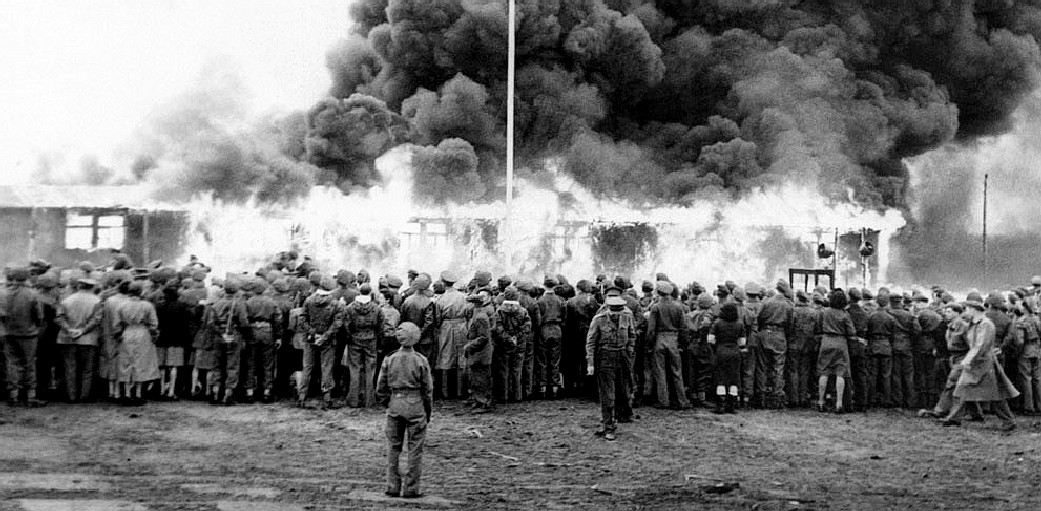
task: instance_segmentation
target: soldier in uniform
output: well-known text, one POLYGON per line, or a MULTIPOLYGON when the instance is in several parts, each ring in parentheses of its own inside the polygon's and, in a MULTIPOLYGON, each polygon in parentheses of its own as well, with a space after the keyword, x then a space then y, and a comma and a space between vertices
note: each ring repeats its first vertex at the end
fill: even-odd
POLYGON ((547 276, 544 282, 545 291, 537 300, 541 322, 540 335, 541 343, 535 355, 543 372, 536 376, 540 386, 539 391, 547 400, 555 398, 562 383, 560 368, 562 326, 566 319, 567 312, 565 300, 556 294, 554 289, 559 283, 553 278, 547 276))
POLYGON ((434 319, 438 329, 438 353, 434 366, 436 377, 435 381, 439 398, 457 397, 461 398, 466 395, 466 359, 463 349, 467 341, 467 330, 466 319, 469 307, 465 295, 453 287, 458 280, 457 274, 450 271, 443 271, 440 276, 446 290, 434 302, 434 319))
POLYGON ((430 361, 433 357, 436 348, 435 341, 436 335, 434 313, 434 305, 429 292, 431 281, 430 277, 424 273, 416 276, 411 285, 408 296, 404 300, 401 309, 401 323, 409 322, 420 328, 420 339, 415 349, 430 361))
POLYGON ((892 405, 909 409, 917 403, 914 385, 914 363, 912 347, 921 333, 920 325, 915 317, 903 307, 903 295, 894 293, 890 297, 890 304, 889 313, 896 321, 892 343, 892 381, 891 385, 892 399, 892 405))
POLYGON ((254 398, 254 389, 262 389, 262 398, 264 402, 269 402, 273 399, 272 395, 274 387, 276 355, 282 344, 282 310, 272 297, 265 293, 267 286, 264 281, 256 280, 249 283, 247 291, 249 295, 245 303, 251 333, 245 347, 246 368, 245 375, 245 383, 246 399, 251 402, 254 398))
POLYGON ((377 350, 383 327, 382 311, 373 299, 371 286, 366 283, 360 286, 359 293, 350 304, 345 307, 344 324, 348 333, 348 345, 345 351, 344 361, 349 370, 350 382, 347 397, 347 405, 357 409, 364 401, 364 406, 375 406, 374 384, 377 350))
POLYGON ((405 322, 398 327, 396 335, 402 348, 385 358, 379 373, 376 392, 378 397, 387 407, 386 435, 388 443, 387 488, 386 494, 393 497, 416 498, 421 497, 420 484, 422 457, 427 427, 431 417, 433 396, 433 381, 428 359, 413 349, 420 338, 420 328, 411 323, 405 322), (403 475, 400 471, 399 461, 407 435, 408 445, 407 469, 403 475))
POLYGON ((658 407, 670 407, 682 409, 690 407, 682 377, 681 360, 679 348, 679 338, 686 335, 685 307, 677 301, 673 300, 672 295, 674 288, 670 283, 662 281, 656 285, 659 301, 650 307, 647 330, 649 339, 654 339, 654 380, 657 391, 658 407), (676 397, 673 401, 670 394, 676 397))
POLYGON ((343 305, 337 300, 332 299, 332 293, 337 287, 336 281, 329 277, 323 277, 321 281, 320 288, 305 300, 300 315, 299 326, 307 332, 307 340, 303 346, 303 370, 297 389, 298 406, 303 407, 307 395, 316 356, 320 358, 321 378, 321 388, 323 395, 322 407, 332 407, 332 391, 335 384, 333 370, 336 360, 336 349, 335 344, 337 332, 342 328, 344 314, 343 305))
POLYGON ((867 392, 868 406, 875 407, 888 407, 891 403, 891 384, 892 362, 894 332, 897 327, 896 320, 888 313, 887 306, 889 302, 888 294, 880 293, 876 299, 877 309, 869 314, 867 324, 868 385, 867 392))
POLYGON ((219 402, 229 406, 235 404, 234 393, 238 386, 241 357, 244 341, 251 333, 246 305, 239 297, 240 283, 230 280, 224 283, 224 296, 217 300, 212 307, 207 309, 208 316, 204 321, 213 341, 216 363, 208 382, 211 387, 211 403, 215 404, 219 402), (222 386, 224 393, 223 398, 219 397, 222 386))
POLYGON ((792 291, 787 282, 780 280, 775 287, 779 293, 764 303, 757 318, 759 345, 756 365, 762 390, 764 405, 771 407, 781 407, 785 403, 784 380, 784 370, 788 336, 793 335, 794 319, 794 306, 791 300, 792 291))
POLYGON ((523 399, 523 379, 525 347, 532 333, 532 322, 527 310, 519 303, 520 292, 513 286, 507 286, 502 294, 503 301, 497 309, 493 327, 494 352, 498 354, 496 358, 496 399, 500 402, 517 402, 523 399))
MULTIPOLYGON (((689 339, 685 353, 685 381, 694 396, 694 406, 705 404, 706 394, 713 385, 715 373, 715 359, 709 337, 713 325, 717 317, 714 299, 707 293, 703 293, 698 296, 696 304, 697 308, 686 315, 687 329, 689 339)), ((738 314, 739 305, 735 303, 733 307, 734 315, 738 314)), ((740 354, 736 351, 738 360, 738 366, 735 372, 740 374, 739 360, 740 354)), ((725 391, 719 408, 725 404, 725 391)), ((738 337, 746 337, 747 334, 738 337)))
POLYGON ((522 377, 522 384, 525 398, 542 396, 534 396, 537 384, 540 379, 541 369, 535 356, 536 351, 541 345, 540 335, 541 331, 541 314, 534 296, 535 291, 534 284, 528 279, 518 279, 515 285, 518 291, 518 303, 527 311, 532 323, 532 331, 524 340, 524 371, 522 377))
POLYGON ((566 327, 561 349, 561 370, 566 392, 569 397, 576 397, 583 389, 583 379, 587 378, 586 374, 584 346, 589 327, 599 307, 592 294, 592 284, 587 280, 579 280, 576 285, 579 294, 567 301, 566 327))
POLYGON ((491 294, 487 288, 481 287, 468 297, 468 302, 473 305, 469 310, 467 337, 468 341, 463 350, 466 357, 469 376, 470 395, 473 411, 477 413, 484 413, 494 409, 494 401, 492 393, 492 371, 493 349, 492 335, 495 312, 494 308, 491 304, 491 294))
POLYGON ((787 404, 791 407, 806 407, 810 388, 809 382, 811 371, 808 363, 816 364, 817 353, 815 335, 820 311, 809 304, 809 295, 801 290, 796 293, 793 334, 788 340, 785 365, 787 404))
POLYGON ((741 362, 741 384, 742 406, 747 408, 750 404, 756 389, 761 387, 761 382, 756 382, 759 376, 757 366, 757 354, 759 347, 759 339, 758 316, 763 304, 764 290, 760 285, 754 282, 748 282, 745 287, 747 299, 744 305, 744 310, 739 309, 739 315, 749 327, 747 334, 746 346, 740 350, 741 362))
POLYGON ((20 390, 26 393, 26 403, 30 406, 43 406, 44 402, 37 399, 36 360, 39 332, 44 320, 44 313, 36 291, 28 286, 29 271, 24 268, 14 268, 9 271, 7 292, 0 314, 5 330, 4 348, 7 367, 7 383, 9 394, 9 404, 13 406, 18 403, 20 390))
POLYGON ((616 422, 632 422, 633 414, 629 400, 631 395, 632 379, 631 369, 636 337, 635 322, 631 312, 627 311, 625 301, 618 296, 608 296, 606 300, 607 311, 599 312, 594 318, 587 335, 586 345, 587 375, 596 375, 599 389, 602 419, 602 425, 597 434, 608 440, 616 440, 616 422))
POLYGON ((847 384, 847 408, 852 411, 866 411, 867 403, 866 395, 867 389, 867 360, 866 355, 868 314, 861 304, 862 294, 858 288, 852 288, 848 291, 849 303, 847 310, 852 320, 858 336, 857 342, 850 342, 848 348, 850 359, 850 380, 847 384))

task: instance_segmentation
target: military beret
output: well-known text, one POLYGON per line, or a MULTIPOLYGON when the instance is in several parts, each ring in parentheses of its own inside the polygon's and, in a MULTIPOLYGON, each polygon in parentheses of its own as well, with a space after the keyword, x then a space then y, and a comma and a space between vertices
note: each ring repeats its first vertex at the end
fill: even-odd
POLYGON ((543 285, 545 288, 549 289, 553 288, 560 283, 553 277, 548 275, 544 278, 543 285))
POLYGON ((748 295, 762 295, 762 289, 760 285, 754 282, 750 282, 745 284, 745 293, 748 295))
POLYGON ((279 293, 284 293, 288 291, 290 287, 289 281, 285 278, 281 278, 272 283, 272 287, 279 293))
POLYGON ((862 295, 861 291, 857 288, 851 288, 848 292, 849 300, 855 302, 862 300, 862 295))
POLYGON ((534 284, 530 280, 526 279, 520 279, 515 282, 515 286, 519 291, 523 291, 527 293, 530 293, 534 291, 534 284))
MULTIPOLYGON (((644 292, 651 292, 655 290, 655 284, 649 281, 645 280, 641 282, 641 290, 644 292)), ((659 281, 663 279, 658 279, 659 281)))
POLYGON ((240 288, 240 284, 236 281, 232 280, 229 280, 224 283, 224 289, 225 293, 230 294, 234 294, 238 292, 240 288))
POLYGON ((455 272, 448 270, 443 270, 440 275, 440 280, 445 283, 453 284, 459 281, 459 279, 455 272))
POLYGON ((1003 294, 999 292, 994 291, 989 293, 985 301, 985 305, 992 307, 1000 307, 1005 305, 1005 298, 1003 294))
POLYGON ((325 277, 321 272, 317 271, 313 271, 308 273, 307 274, 307 279, 311 284, 316 285, 320 285, 325 277))
POLYGON ((438 295, 443 294, 446 290, 446 283, 440 280, 439 280, 432 283, 432 287, 434 294, 438 295))
POLYGON ((863 299, 868 300, 875 298, 875 296, 870 289, 866 288, 862 288, 861 290, 861 294, 863 299))
POLYGON ((403 285, 403 281, 399 277, 392 275, 387 275, 386 279, 387 287, 394 289, 400 289, 403 285))
POLYGON ((664 295, 671 295, 674 290, 674 288, 672 284, 668 282, 664 281, 660 281, 656 283, 656 289, 659 294, 664 295))
POLYGON ((747 300, 747 296, 745 292, 740 288, 735 288, 732 293, 732 296, 738 301, 743 303, 747 300))
POLYGON ((733 289, 737 288, 737 284, 732 281, 729 280, 725 281, 724 286, 728 291, 732 291, 733 289))
POLYGON ((30 274, 28 269, 23 267, 18 267, 10 270, 7 276, 8 279, 13 282, 26 282, 29 278, 30 274))
POLYGON ((202 270, 196 270, 190 275, 193 280, 201 282, 205 280, 207 272, 202 270))
POLYGON ((492 278, 492 274, 487 271, 480 270, 480 271, 475 272, 474 278, 475 284, 479 287, 488 286, 491 282, 492 278))
POLYGON ((322 290, 329 291, 335 290, 338 286, 338 282, 331 277, 322 277, 320 281, 320 286, 322 290))
POLYGON ((713 297, 707 293, 703 293, 698 296, 697 304, 699 308, 703 309, 707 309, 712 307, 715 303, 713 297))
POLYGON ((592 292, 592 284, 587 280, 583 279, 576 282, 576 288, 581 292, 588 293, 592 292))
POLYGON ((666 273, 662 272, 657 272, 655 278, 656 281, 667 281, 671 282, 666 273))
POLYGON ((504 289, 503 296, 504 300, 511 301, 517 301, 519 298, 519 290, 513 286, 509 286, 504 289))
POLYGON ((413 346, 419 342, 420 338, 420 330, 418 326, 410 322, 403 322, 396 329, 395 335, 400 345, 408 347, 413 346))
POLYGON ((623 290, 631 288, 631 283, 629 279, 625 276, 617 275, 614 280, 614 285, 622 289, 623 290))
POLYGON ((56 287, 58 283, 56 278, 52 274, 46 273, 36 278, 35 285, 38 287, 44 289, 52 289, 56 287))
POLYGON ((416 290, 420 291, 424 291, 430 288, 431 284, 431 280, 429 276, 425 274, 420 274, 415 278, 413 282, 413 286, 416 290))
POLYGON ((794 294, 797 300, 802 303, 808 303, 810 299, 810 295, 805 291, 799 290, 794 294))
POLYGON ((132 296, 141 296, 144 290, 144 283, 140 281, 134 281, 129 284, 128 289, 128 294, 132 296))

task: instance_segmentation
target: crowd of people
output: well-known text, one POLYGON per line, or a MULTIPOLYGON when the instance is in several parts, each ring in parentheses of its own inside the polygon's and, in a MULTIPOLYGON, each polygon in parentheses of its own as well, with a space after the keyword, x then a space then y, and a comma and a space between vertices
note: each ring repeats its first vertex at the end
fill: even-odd
POLYGON ((973 292, 961 302, 939 287, 906 293, 891 289, 792 289, 790 282, 679 286, 662 273, 635 286, 626 276, 599 275, 573 283, 560 274, 538 282, 480 271, 465 276, 446 270, 436 276, 410 270, 404 279, 390 274, 373 278, 365 270, 324 272, 290 252, 255 272, 217 276, 195 259, 183 267, 132 268, 125 257, 100 270, 87 263, 61 271, 41 262, 5 269, 6 286, 0 293, 5 379, 11 406, 41 406, 52 400, 74 402, 108 400, 134 406, 148 399, 199 399, 222 405, 292 399, 300 406, 378 406, 386 396, 377 394, 377 374, 386 357, 399 349, 402 329, 417 333, 413 348, 427 360, 432 371, 434 399, 464 400, 474 413, 486 413, 509 403, 532 399, 599 398, 604 423, 598 434, 613 440, 617 422, 633 421, 635 407, 708 408, 720 414, 747 408, 808 408, 837 413, 882 408, 919 409, 919 414, 953 426, 995 412, 1006 430, 1016 427, 1012 411, 1029 416, 1041 412, 1041 322, 1036 314, 1041 278, 1036 276, 1029 286, 985 295, 973 292))

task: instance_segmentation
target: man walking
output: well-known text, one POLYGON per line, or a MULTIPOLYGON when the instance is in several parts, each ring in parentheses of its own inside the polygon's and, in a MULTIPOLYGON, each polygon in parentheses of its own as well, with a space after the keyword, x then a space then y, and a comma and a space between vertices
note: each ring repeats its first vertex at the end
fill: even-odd
POLYGON ((618 296, 611 296, 606 299, 607 310, 599 312, 594 318, 587 335, 586 346, 587 374, 591 376, 595 374, 598 382, 602 417, 601 429, 596 433, 611 441, 616 439, 617 422, 631 422, 633 414, 630 403, 632 383, 632 359, 634 354, 636 335, 635 321, 633 315, 626 308, 626 302, 618 296))

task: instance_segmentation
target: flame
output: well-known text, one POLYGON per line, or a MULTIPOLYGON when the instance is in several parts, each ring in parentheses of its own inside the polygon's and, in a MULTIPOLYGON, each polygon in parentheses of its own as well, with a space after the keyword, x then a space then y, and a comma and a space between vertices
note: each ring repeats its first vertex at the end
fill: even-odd
MULTIPOLYGON (((788 251, 793 243, 809 244, 832 239, 836 229, 843 233, 864 228, 879 230, 878 260, 887 262, 891 236, 906 222, 898 210, 877 211, 849 202, 828 201, 812 188, 790 183, 774 189, 760 188, 737 200, 701 200, 688 207, 642 205, 596 196, 563 173, 556 173, 551 189, 519 178, 512 213, 512 242, 508 248, 501 228, 506 218, 505 202, 432 205, 412 197, 411 148, 402 146, 390 151, 376 162, 384 183, 368 190, 344 195, 337 189, 318 187, 293 207, 224 204, 205 197, 186 205, 192 219, 191 238, 186 250, 213 266, 218 273, 255 270, 267 263, 276 252, 293 248, 309 256, 326 271, 367 269, 375 275, 387 273, 403 274, 408 268, 435 274, 448 267, 465 273, 480 268, 500 274, 510 267, 516 274, 539 278, 546 273, 561 273, 576 279, 596 275, 589 225, 648 224, 657 228, 658 240, 652 254, 630 272, 631 278, 652 280, 656 272, 666 272, 675 282, 762 281, 787 276, 787 266, 804 264, 788 251), (489 223, 500 228, 494 250, 480 240, 480 227, 489 223), (786 246, 771 247, 770 240, 790 240, 786 246), (470 234, 468 243, 462 243, 463 231, 470 234)), ((875 269, 874 280, 885 282, 885 267, 875 269)), ((547 170, 555 172, 554 161, 548 161, 547 170)))

